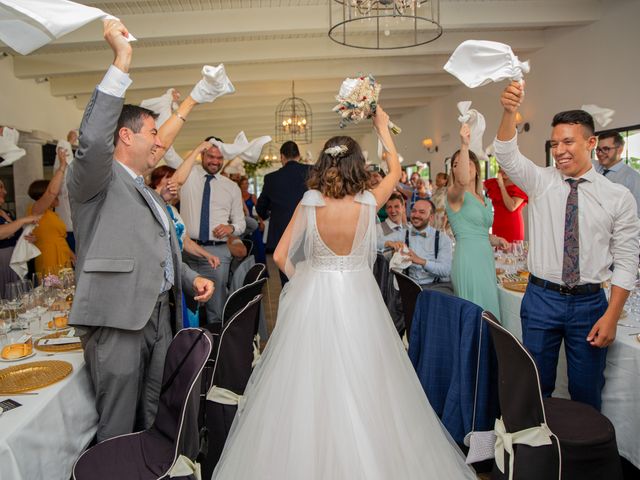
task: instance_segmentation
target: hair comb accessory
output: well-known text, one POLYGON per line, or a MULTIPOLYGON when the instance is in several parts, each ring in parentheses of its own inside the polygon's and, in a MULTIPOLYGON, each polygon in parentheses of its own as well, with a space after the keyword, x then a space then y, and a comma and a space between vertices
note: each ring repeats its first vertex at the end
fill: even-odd
POLYGON ((325 154, 329 155, 335 159, 335 158, 343 156, 348 150, 348 147, 344 145, 335 145, 324 150, 325 154))

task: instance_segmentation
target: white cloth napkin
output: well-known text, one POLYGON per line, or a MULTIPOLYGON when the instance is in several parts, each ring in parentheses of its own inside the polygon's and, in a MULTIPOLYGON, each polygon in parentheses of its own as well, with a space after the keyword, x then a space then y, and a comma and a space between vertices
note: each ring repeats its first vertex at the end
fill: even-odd
MULTIPOLYGON (((116 18, 99 9, 90 7, 66 0, 0 0, 0 39, 14 50, 21 54, 26 55, 43 46, 97 19, 108 18, 116 18)), ((136 38, 129 34, 128 40, 133 42, 136 38)))
POLYGON ((201 103, 213 102, 217 98, 227 94, 231 94, 235 92, 235 88, 228 77, 223 64, 221 64, 216 67, 207 65, 203 66, 202 73, 203 77, 194 87, 190 95, 196 102, 201 103))
POLYGON ((169 88, 164 94, 158 97, 143 100, 140 104, 141 107, 149 109, 158 115, 156 122, 158 129, 172 114, 178 107, 178 103, 173 100, 174 88, 169 88))
POLYGON ((469 88, 475 88, 493 82, 497 82, 507 79, 521 81, 524 73, 528 73, 530 69, 528 61, 521 62, 508 45, 497 42, 476 40, 468 40, 461 43, 453 53, 443 68, 456 77, 469 88))
POLYGON ((603 127, 605 127, 610 124, 613 119, 613 115, 615 114, 615 110, 603 107, 593 104, 586 104, 581 106, 581 109, 591 114, 595 121, 603 127))
POLYGON ((249 142, 244 132, 242 131, 237 134, 233 144, 229 144, 223 143, 213 138, 209 141, 220 150, 225 159, 233 159, 236 157, 240 157, 241 159, 250 163, 258 163, 263 146, 272 140, 270 136, 261 136, 249 142))
POLYGON ((18 146, 17 145, 19 138, 19 133, 17 130, 5 126, 2 129, 2 133, 0 136, 0 155, 4 160, 0 163, 0 167, 3 167, 11 165, 16 161, 26 155, 26 151, 18 146))
POLYGON ((390 270, 402 271, 412 265, 412 262, 406 255, 399 251, 396 251, 393 255, 389 263, 390 270))
POLYGON ((25 239, 25 235, 30 235, 33 231, 36 225, 29 225, 23 228, 23 231, 14 248, 10 261, 10 267, 20 278, 24 278, 28 272, 27 262, 32 259, 40 255, 41 251, 34 245, 25 239))
POLYGON ((462 124, 467 123, 470 129, 470 150, 474 152, 481 160, 485 160, 487 158, 483 147, 483 135, 486 128, 486 124, 484 116, 476 110, 470 108, 472 103, 471 101, 462 101, 457 103, 457 106, 460 113, 458 119, 462 124))

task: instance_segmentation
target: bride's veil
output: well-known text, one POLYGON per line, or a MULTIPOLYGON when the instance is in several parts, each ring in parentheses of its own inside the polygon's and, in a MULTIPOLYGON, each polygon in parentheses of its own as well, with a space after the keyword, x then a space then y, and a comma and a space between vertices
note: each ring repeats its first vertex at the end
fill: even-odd
MULTIPOLYGON (((326 205, 321 193, 316 190, 309 190, 304 195, 294 222, 285 267, 285 273, 290 280, 298 269, 311 258, 313 249, 313 241, 315 229, 315 209, 326 205)), ((376 258, 375 217, 376 202, 374 196, 368 190, 355 195, 354 200, 362 205, 350 255, 360 255, 365 257, 366 263, 372 268, 376 258)))

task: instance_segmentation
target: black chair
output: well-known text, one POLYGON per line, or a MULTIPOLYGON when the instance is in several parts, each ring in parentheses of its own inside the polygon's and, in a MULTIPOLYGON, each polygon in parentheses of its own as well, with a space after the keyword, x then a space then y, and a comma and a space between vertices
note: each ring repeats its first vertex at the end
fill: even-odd
MULTIPOLYGON (((171 343, 166 357, 157 415, 152 427, 144 431, 116 437, 102 442, 83 453, 73 466, 73 480, 152 479, 168 479, 174 466, 185 458, 195 462, 199 449, 198 412, 200 405, 201 374, 212 351, 213 343, 209 332, 196 328, 187 328, 179 331, 171 343)), ((195 479, 193 475, 172 478, 195 479)))
POLYGON ((405 330, 404 316, 399 292, 394 286, 393 276, 389 268, 389 259, 382 253, 378 252, 376 260, 373 267, 373 273, 382 295, 384 301, 398 333, 402 336, 405 330))
POLYGON ((243 286, 246 286, 254 282, 263 277, 266 270, 266 265, 261 263, 256 263, 249 269, 245 275, 243 282, 243 286))
POLYGON ((247 284, 230 294, 226 301, 223 309, 222 322, 223 328, 229 320, 240 310, 245 307, 248 303, 258 295, 262 293, 262 290, 267 280, 266 278, 261 278, 251 283, 247 284))
POLYGON ((406 337, 408 342, 410 341, 410 336, 412 321, 418 296, 422 291, 422 289, 418 283, 408 276, 394 270, 393 273, 398 284, 404 315, 406 337))
POLYGON ((253 247, 253 241, 249 239, 245 238, 241 239, 243 244, 245 245, 247 252, 247 256, 248 256, 252 255, 253 247))
POLYGON ((208 444, 208 451, 206 457, 202 462, 203 472, 202 478, 211 478, 214 468, 218 462, 238 407, 237 403, 227 400, 223 404, 216 400, 216 394, 222 390, 230 397, 239 396, 243 394, 252 371, 252 366, 254 359, 253 347, 254 329, 254 319, 258 312, 262 295, 257 295, 226 323, 216 343, 216 348, 207 366, 207 379, 208 391, 205 409, 205 423, 207 428, 208 444))
MULTIPOLYGON (((579 402, 557 398, 542 398, 539 378, 534 359, 514 335, 500 325, 492 314, 484 311, 483 319, 489 326, 498 360, 499 378, 499 397, 505 431, 511 434, 543 424, 547 425, 552 433, 552 444, 534 447, 523 444, 513 444, 513 479, 524 480, 561 478, 565 480, 622 479, 622 470, 615 437, 615 431, 610 421, 591 406, 579 402)), ((509 479, 509 455, 505 452, 504 473, 494 466, 492 479, 509 479)))

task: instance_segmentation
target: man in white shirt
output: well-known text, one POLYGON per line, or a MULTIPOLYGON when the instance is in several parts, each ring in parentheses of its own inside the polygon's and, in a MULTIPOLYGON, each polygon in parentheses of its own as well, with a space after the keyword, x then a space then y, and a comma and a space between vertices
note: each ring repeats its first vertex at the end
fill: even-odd
POLYGON ((598 145, 596 149, 596 156, 598 160, 597 171, 607 177, 611 181, 623 185, 629 189, 634 197, 637 205, 640 205, 640 174, 622 161, 622 155, 624 148, 624 140, 618 132, 606 132, 598 136, 598 145))
POLYGON ((405 207, 404 202, 404 197, 398 193, 393 193, 386 202, 385 207, 387 217, 383 222, 376 224, 377 236, 377 247, 378 251, 382 251, 387 248, 392 248, 394 243, 403 242, 405 237, 406 227, 403 216, 405 207))
POLYGON ((615 339, 617 323, 630 290, 634 288, 638 267, 640 225, 633 196, 625 187, 610 182, 596 172, 591 163, 591 154, 596 145, 593 120, 587 112, 576 110, 556 114, 552 123, 551 148, 557 167, 539 167, 522 155, 517 146, 516 113, 524 97, 524 86, 517 82, 512 82, 502 93, 503 116, 494 145, 498 162, 512 180, 529 195, 530 252, 529 259, 530 281, 521 305, 523 343, 534 356, 539 371, 543 395, 550 396, 555 388, 555 375, 560 344, 564 339, 568 365, 569 391, 572 399, 586 403, 600 409, 607 347, 615 339), (601 284, 606 281, 611 281, 611 296, 608 304, 601 284))
MULTIPOLYGON (((220 259, 220 265, 215 269, 204 259, 183 253, 184 260, 193 270, 215 282, 215 292, 206 305, 207 323, 221 323, 223 308, 229 292, 226 288, 232 256, 227 245, 227 238, 232 235, 239 236, 244 233, 246 226, 241 192, 237 184, 228 178, 220 174, 224 159, 222 153, 214 144, 202 154, 202 164, 195 164, 180 191, 180 214, 184 220, 187 233, 192 240, 220 259)), ((178 169, 181 159, 170 159, 170 166, 178 169)))

